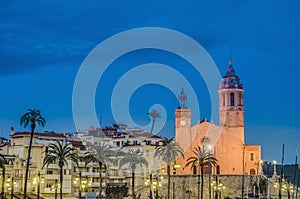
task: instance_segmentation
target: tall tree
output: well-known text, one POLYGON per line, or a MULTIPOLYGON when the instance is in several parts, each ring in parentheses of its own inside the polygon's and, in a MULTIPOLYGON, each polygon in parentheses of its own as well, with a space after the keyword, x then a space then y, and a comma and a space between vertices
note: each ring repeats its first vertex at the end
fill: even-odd
POLYGON ((204 179, 203 181, 204 166, 216 166, 217 164, 217 160, 214 156, 214 155, 210 153, 210 149, 209 151, 206 147, 202 147, 198 146, 196 147, 194 147, 193 152, 194 155, 191 157, 187 159, 186 167, 190 166, 191 168, 198 167, 199 174, 198 175, 198 199, 199 199, 201 195, 201 199, 203 199, 203 195, 204 179), (200 175, 201 177, 201 193, 200 190, 200 175))
POLYGON ((68 165, 67 160, 71 160, 75 163, 78 164, 78 155, 75 151, 74 147, 72 147, 71 143, 62 144, 61 142, 56 140, 54 143, 50 143, 48 146, 48 149, 45 157, 44 160, 42 168, 47 165, 48 165, 52 163, 57 163, 60 169, 60 199, 62 199, 62 195, 63 177, 63 169, 64 165, 68 165))
POLYGON ((30 123, 31 130, 29 146, 28 151, 28 155, 26 164, 26 168, 24 186, 24 191, 23 198, 26 199, 27 189, 27 184, 29 169, 30 162, 30 158, 32 146, 32 142, 34 131, 36 127, 36 123, 41 126, 44 127, 45 122, 46 122, 44 118, 42 117, 41 112, 40 110, 34 109, 28 109, 26 113, 21 117, 20 121, 20 125, 26 128, 29 123, 30 123))
MULTIPOLYGON (((114 163, 114 159, 113 158, 115 154, 115 152, 114 148, 110 145, 104 142, 101 142, 98 146, 94 146, 91 151, 89 151, 85 154, 84 159, 84 161, 86 166, 91 162, 97 162, 99 165, 99 170, 100 168, 99 175, 100 182, 99 189, 99 198, 101 198, 102 188, 102 170, 103 166, 106 172, 108 166, 110 163, 114 163)), ((106 187, 105 185, 105 191, 104 191, 106 194, 106 187)), ((105 175, 105 179, 107 176, 108 175, 105 175)))
POLYGON ((155 110, 150 110, 152 111, 147 114, 152 118, 152 124, 150 132, 153 133, 154 126, 155 124, 156 118, 160 118, 161 117, 159 113, 155 110))
POLYGON ((147 167, 148 167, 148 163, 146 159, 144 158, 142 153, 139 151, 130 149, 127 153, 126 152, 122 158, 119 162, 119 166, 121 167, 128 164, 131 170, 132 178, 132 198, 135 199, 136 199, 135 192, 135 171, 138 165, 139 165, 142 167, 143 165, 147 167))
POLYGON ((1 198, 4 199, 5 197, 5 191, 4 193, 5 187, 5 158, 1 153, 0 156, 0 167, 2 170, 2 183, 1 194, 1 198))
POLYGON ((170 199, 170 183, 171 163, 175 161, 181 155, 182 157, 184 152, 183 150, 180 146, 180 144, 173 139, 175 138, 171 138, 169 139, 165 137, 164 138, 162 141, 162 145, 156 147, 154 156, 157 157, 158 157, 167 164, 167 171, 168 181, 167 198, 170 199))

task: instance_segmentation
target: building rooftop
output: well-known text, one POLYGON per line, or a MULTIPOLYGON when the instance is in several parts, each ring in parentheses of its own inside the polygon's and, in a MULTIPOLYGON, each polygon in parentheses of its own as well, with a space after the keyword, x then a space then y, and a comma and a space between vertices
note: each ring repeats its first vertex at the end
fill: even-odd
MULTIPOLYGON (((42 133, 40 132, 36 132, 35 131, 34 136, 52 137, 63 138, 67 138, 67 136, 63 134, 54 133, 50 132, 46 132, 42 133)), ((11 137, 27 136, 30 136, 31 132, 15 132, 11 137)))

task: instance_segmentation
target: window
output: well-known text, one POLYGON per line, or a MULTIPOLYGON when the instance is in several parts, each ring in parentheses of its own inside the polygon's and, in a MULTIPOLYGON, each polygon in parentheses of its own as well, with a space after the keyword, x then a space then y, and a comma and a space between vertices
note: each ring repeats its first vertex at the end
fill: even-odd
POLYGON ((234 106, 234 93, 230 93, 230 106, 234 106))
POLYGON ((45 147, 45 154, 47 157, 48 151, 48 147, 45 147))
POLYGON ((223 100, 222 98, 223 103, 223 107, 225 107, 225 94, 222 94, 222 96, 223 100))
POLYGON ((52 185, 52 183, 47 183, 46 186, 46 188, 52 188, 53 183, 52 185))
POLYGON ((193 174, 197 174, 197 168, 194 164, 193 169, 193 174))
POLYGON ((51 170, 47 170, 47 174, 53 174, 53 171, 51 170))
POLYGON ((250 153, 250 161, 254 161, 255 160, 255 156, 254 153, 250 153))
POLYGON ((239 105, 242 106, 243 104, 242 98, 242 94, 239 94, 239 105))
POLYGON ((255 175, 256 174, 255 169, 251 168, 253 169, 250 169, 250 175, 255 175))
POLYGON ((211 147, 210 141, 208 137, 204 137, 202 140, 202 146, 208 149, 209 150, 210 150, 209 147, 211 147))

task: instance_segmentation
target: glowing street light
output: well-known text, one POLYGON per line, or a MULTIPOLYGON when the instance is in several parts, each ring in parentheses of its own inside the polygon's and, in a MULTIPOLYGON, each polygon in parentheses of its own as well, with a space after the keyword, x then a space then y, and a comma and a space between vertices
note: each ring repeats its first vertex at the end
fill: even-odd
POLYGON ((277 175, 276 168, 276 164, 277 164, 276 160, 273 161, 274 169, 273 175, 276 176, 277 175))

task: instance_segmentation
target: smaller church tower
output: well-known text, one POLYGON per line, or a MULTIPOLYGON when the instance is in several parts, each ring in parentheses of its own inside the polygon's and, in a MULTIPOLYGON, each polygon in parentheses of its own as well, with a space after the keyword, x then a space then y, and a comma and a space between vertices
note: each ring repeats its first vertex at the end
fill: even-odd
POLYGON ((243 86, 240 82, 239 78, 235 73, 232 62, 232 60, 230 57, 229 65, 228 70, 227 68, 226 74, 222 79, 222 84, 220 84, 219 89, 219 100, 220 122, 220 126, 227 127, 244 127, 244 111, 243 92, 244 94, 243 86))
MULTIPOLYGON (((188 140, 185 138, 189 137, 191 125, 191 113, 190 109, 187 108, 187 96, 182 88, 180 95, 178 97, 179 102, 179 106, 175 111, 175 122, 176 140, 188 140)), ((181 147, 183 148, 187 147, 183 142, 181 147)))

